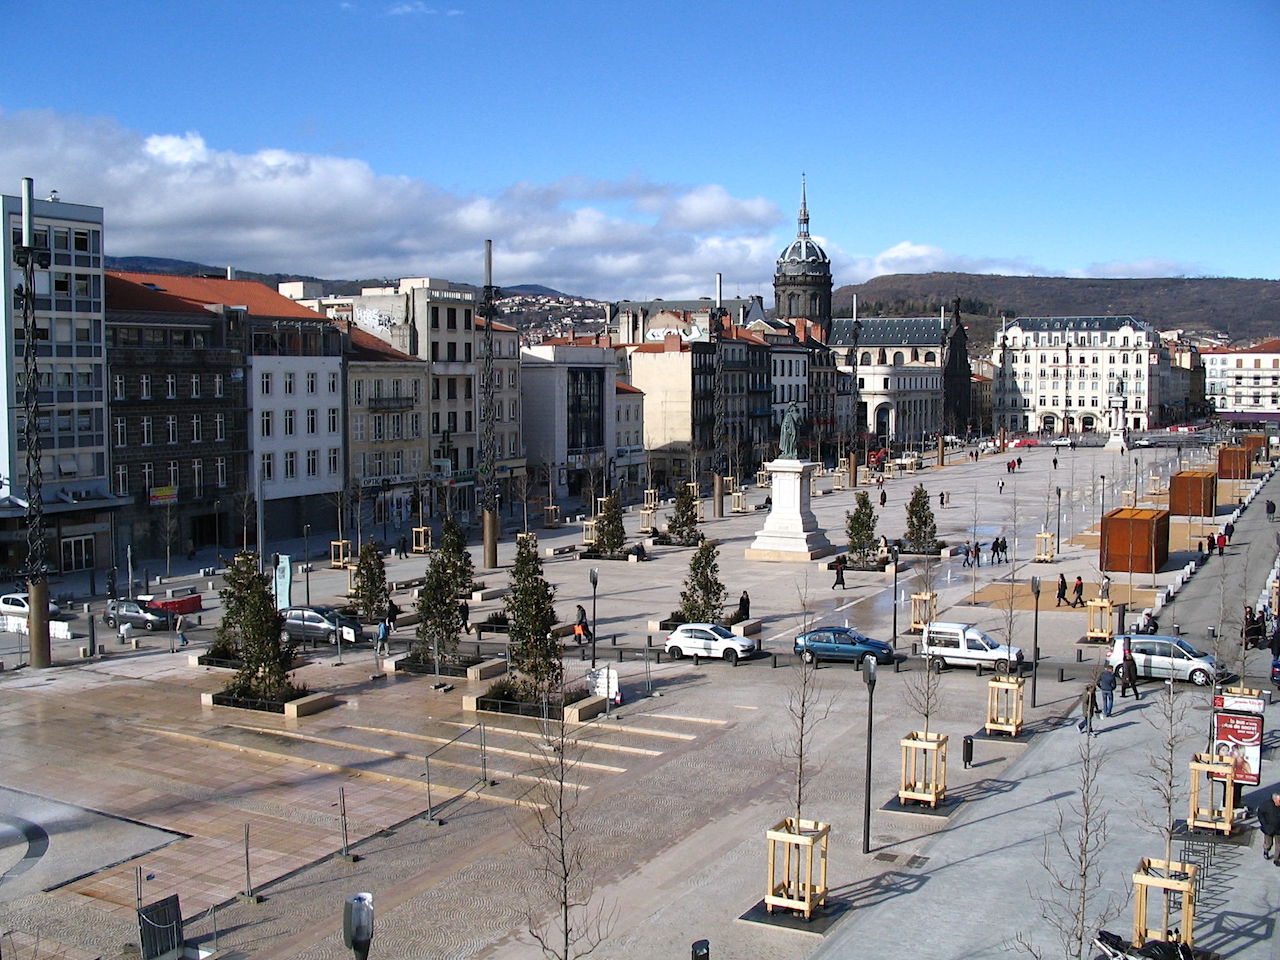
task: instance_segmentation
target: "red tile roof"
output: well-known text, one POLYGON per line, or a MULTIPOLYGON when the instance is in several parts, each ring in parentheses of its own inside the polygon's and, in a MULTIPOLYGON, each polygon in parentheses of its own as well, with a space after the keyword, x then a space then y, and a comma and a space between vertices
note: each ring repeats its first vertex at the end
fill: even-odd
POLYGON ((378 362, 425 362, 416 357, 402 352, 380 338, 352 324, 350 330, 352 351, 348 358, 355 361, 378 362))
POLYGON ((643 391, 633 385, 620 381, 616 381, 615 385, 616 387, 615 394, 643 394, 643 391))
MULTIPOLYGON (((516 332, 516 328, 500 321, 494 321, 494 331, 516 332)), ((485 327, 486 323, 485 318, 477 316, 475 320, 475 327, 480 328, 485 327)))
POLYGON ((685 342, 680 342, 678 350, 668 350, 665 342, 646 342, 635 348, 635 352, 642 353, 687 352, 689 349, 689 344, 685 342))
POLYGON ((107 271, 107 308, 113 310, 184 312, 205 312, 205 305, 244 306, 253 317, 290 317, 314 320, 327 318, 282 295, 261 283, 254 281, 199 277, 107 271))

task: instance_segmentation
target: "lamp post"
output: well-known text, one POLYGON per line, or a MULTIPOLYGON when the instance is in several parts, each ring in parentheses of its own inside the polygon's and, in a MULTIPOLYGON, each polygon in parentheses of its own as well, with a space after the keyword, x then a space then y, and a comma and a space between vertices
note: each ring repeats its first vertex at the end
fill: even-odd
POLYGON ((382 521, 383 543, 385 548, 388 542, 388 533, 387 529, 390 504, 389 497, 391 486, 391 482, 389 478, 384 477, 381 482, 382 499, 381 503, 383 516, 382 521))
POLYGON ((1033 627, 1032 669, 1031 686, 1031 707, 1036 707, 1038 663, 1038 634, 1039 606, 1041 587, 1041 578, 1034 575, 1031 579, 1031 590, 1033 594, 1034 602, 1033 627))
POLYGON ((890 557, 893 567, 894 576, 892 602, 892 621, 893 625, 892 644, 895 648, 898 636, 898 571, 899 549, 895 546, 890 548, 890 557))
POLYGON ((1105 513, 1106 474, 1099 474, 1100 486, 1100 522, 1105 513))
POLYGON ((222 544, 220 520, 221 503, 221 499, 215 499, 213 507, 214 511, 215 527, 215 541, 218 548, 221 549, 222 544))
POLYGON ((592 567, 589 573, 589 577, 592 589, 592 636, 591 659, 592 668, 596 668, 597 651, 596 647, 597 637, 596 599, 597 595, 598 579, 598 568, 592 567))
POLYGON ((1057 529, 1055 543, 1055 547, 1058 552, 1061 552, 1061 518, 1062 520, 1061 509, 1062 489, 1060 486, 1056 488, 1057 504, 1057 529))
POLYGON ((303 532, 304 534, 304 562, 305 588, 306 602, 307 606, 311 606, 310 581, 310 576, 311 568, 309 548, 309 538, 311 530, 311 524, 304 524, 303 532))
POLYGON ((866 752, 864 794, 864 806, 862 852, 867 855, 870 851, 869 835, 871 807, 871 779, 874 693, 876 682, 877 663, 873 657, 864 657, 863 662, 863 677, 868 693, 866 752))

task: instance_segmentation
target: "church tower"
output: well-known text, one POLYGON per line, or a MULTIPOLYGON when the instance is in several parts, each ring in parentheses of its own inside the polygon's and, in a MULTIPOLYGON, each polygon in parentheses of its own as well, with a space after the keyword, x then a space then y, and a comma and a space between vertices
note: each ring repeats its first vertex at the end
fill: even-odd
POLYGON ((830 261, 824 250, 809 236, 809 219, 805 181, 802 176, 802 194, 796 239, 790 243, 777 260, 774 283, 776 317, 782 321, 802 317, 820 325, 829 333, 831 322, 832 278, 830 261))

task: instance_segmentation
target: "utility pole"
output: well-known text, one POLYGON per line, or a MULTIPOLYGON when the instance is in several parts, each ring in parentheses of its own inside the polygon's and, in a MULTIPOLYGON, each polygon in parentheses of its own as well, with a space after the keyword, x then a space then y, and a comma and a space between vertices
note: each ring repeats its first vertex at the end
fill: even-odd
POLYGON ((485 240, 485 284, 483 290, 483 299, 479 312, 485 323, 482 358, 481 403, 480 504, 483 514, 483 542, 484 564, 489 570, 498 567, 497 552, 499 524, 496 508, 496 475, 497 459, 495 427, 496 409, 495 401, 494 332, 497 311, 494 302, 498 292, 492 282, 492 240, 485 240))
POLYGON ((724 382, 725 351, 724 328, 726 313, 722 305, 722 275, 717 272, 715 304, 711 314, 710 335, 714 353, 713 410, 714 421, 712 442, 713 452, 713 474, 712 487, 713 517, 720 518, 724 516, 724 498, 723 479, 727 469, 727 443, 725 417, 726 405, 724 382))

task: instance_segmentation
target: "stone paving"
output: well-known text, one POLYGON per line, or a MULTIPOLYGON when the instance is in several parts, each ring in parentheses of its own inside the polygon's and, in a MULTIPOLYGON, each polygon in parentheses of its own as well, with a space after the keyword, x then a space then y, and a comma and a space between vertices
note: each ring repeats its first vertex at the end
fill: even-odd
MULTIPOLYGON (((116 863, 92 863, 82 880, 0 904, 0 928, 44 933, 109 958, 138 937, 132 922, 136 867, 143 869, 145 900, 180 893, 190 935, 253 957, 340 957, 340 903, 352 891, 373 890, 379 917, 375 953, 388 957, 528 957, 529 892, 535 879, 520 836, 544 766, 538 724, 516 718, 486 718, 486 757, 493 786, 478 786, 483 767, 474 716, 459 709, 465 682, 449 695, 435 694, 424 676, 371 681, 368 651, 319 651, 298 674, 311 688, 337 692, 339 708, 297 721, 200 706, 198 693, 218 689, 226 676, 169 653, 166 635, 142 636, 144 650, 50 671, 0 675, 0 784, 181 835, 160 849, 116 863), (342 847, 337 788, 343 787, 355 864, 333 857, 342 847), (244 886, 244 825, 250 826, 250 876, 260 904, 235 903, 244 886), (445 825, 428 824, 423 755, 436 750, 431 771, 433 798, 445 825)), ((763 893, 764 829, 787 812, 790 778, 780 752, 790 727, 782 702, 793 679, 763 656, 743 665, 667 663, 652 667, 658 698, 641 699, 645 665, 632 658, 617 665, 607 639, 598 648, 623 674, 626 706, 574 732, 582 758, 570 776, 582 788, 578 814, 597 896, 613 920, 603 956, 682 957, 692 939, 711 937, 717 957, 806 957, 821 945, 816 937, 736 921, 763 893)), ((1028 565, 1033 532, 1053 525, 1049 495, 1064 478, 1063 537, 1087 538, 1103 502, 1118 504, 1118 491, 1084 479, 1126 468, 1119 456, 1093 448, 1061 453, 1054 471, 1049 449, 1032 450, 1000 494, 1004 457, 957 464, 886 482, 880 532, 896 537, 913 483, 952 493, 952 505, 937 511, 939 536, 951 543, 1007 535, 1016 564, 967 570, 955 559, 938 565, 942 615, 1002 630, 1011 574, 1015 579, 1015 642, 1030 647, 1025 581, 1032 573, 1097 581, 1096 561, 1081 543, 1069 543, 1056 564, 1028 565)), ((993 865, 943 819, 876 812, 872 819, 873 858, 860 854, 866 694, 858 673, 834 664, 819 673, 832 698, 831 714, 817 731, 806 811, 831 822, 833 893, 860 905, 828 939, 861 924, 863 910, 908 891, 929 889, 927 862, 940 856, 993 865)), ((848 591, 833 592, 824 566, 748 564, 742 556, 763 514, 711 520, 707 532, 721 540, 721 570, 732 601, 744 587, 765 624, 764 651, 786 655, 802 622, 852 622, 872 635, 890 638, 894 605, 892 577, 850 573, 848 591)), ((976 766, 964 771, 954 750, 949 780, 966 822, 980 821, 1009 799, 1028 764, 1062 767, 1053 720, 1070 711, 1080 684, 1053 679, 1059 665, 1073 676, 1083 611, 1056 611, 1048 581, 1040 611, 1040 704, 1029 716, 1042 732, 1027 744, 979 742, 976 766)), ((657 547, 649 564, 599 563, 598 633, 643 645, 646 622, 675 607, 690 551, 657 547)), ((907 660, 902 677, 884 671, 877 693, 873 796, 887 798, 897 789, 897 736, 917 726, 898 689, 921 665, 907 660)), ((981 726, 986 687, 970 670, 944 675, 945 698, 934 723, 955 740, 981 726)), ((579 601, 592 609, 587 564, 571 558, 546 561, 563 616, 579 601)), ((814 510, 837 542, 852 492, 816 497, 814 510)), ((345 588, 345 573, 316 570, 311 589, 316 602, 345 588)), ((899 647, 907 650, 905 594, 913 590, 909 573, 898 582, 899 647)), ((1139 475, 1167 469, 1173 451, 1145 451, 1139 475)), ((420 573, 421 558, 389 561, 393 579, 420 573)), ((546 546, 573 542, 576 529, 540 532, 546 546)), ((213 598, 195 641, 206 640, 219 611, 213 598)), ((589 665, 571 657, 567 668, 579 674, 589 665)), ((471 606, 478 620, 494 603, 471 606)))

